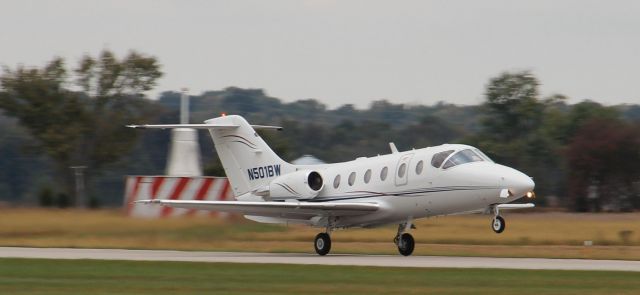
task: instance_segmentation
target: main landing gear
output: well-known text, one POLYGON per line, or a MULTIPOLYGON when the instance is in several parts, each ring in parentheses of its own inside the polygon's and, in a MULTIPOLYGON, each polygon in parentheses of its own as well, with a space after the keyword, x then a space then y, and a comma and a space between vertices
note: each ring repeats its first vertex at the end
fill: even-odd
MULTIPOLYGON (((399 253, 405 256, 409 256, 413 253, 415 246, 415 241, 412 235, 407 231, 417 228, 412 223, 411 219, 408 219, 407 222, 399 224, 398 229, 394 242, 398 248, 399 253)), ((326 255, 330 252, 331 246, 331 240, 330 233, 332 229, 331 223, 329 224, 325 232, 317 234, 314 241, 314 248, 317 254, 322 256, 326 255)))
POLYGON ((407 233, 408 229, 413 229, 417 228, 411 223, 411 220, 409 220, 405 223, 399 224, 397 234, 393 241, 397 245, 399 253, 404 256, 410 256, 413 252, 415 247, 415 243, 414 239, 411 234, 407 233))
POLYGON ((327 220, 326 229, 324 233, 320 233, 316 235, 314 242, 314 248, 317 254, 323 256, 329 253, 331 248, 331 240, 330 233, 334 227, 335 219, 329 218, 327 220))
POLYGON ((329 234, 327 233, 320 233, 315 237, 314 246, 315 250, 317 254, 323 256, 329 253, 331 248, 331 239, 329 234))

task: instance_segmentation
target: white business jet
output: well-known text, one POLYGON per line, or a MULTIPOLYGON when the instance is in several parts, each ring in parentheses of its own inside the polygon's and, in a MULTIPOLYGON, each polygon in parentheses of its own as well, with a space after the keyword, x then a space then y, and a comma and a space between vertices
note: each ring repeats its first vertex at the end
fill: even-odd
POLYGON ((502 210, 534 207, 533 203, 521 204, 507 204, 522 197, 533 197, 534 183, 531 178, 519 171, 496 163, 479 150, 471 146, 458 144, 448 144, 400 152, 390 143, 391 153, 372 157, 363 157, 347 162, 317 165, 294 165, 286 162, 276 155, 255 130, 260 129, 282 129, 275 126, 251 125, 241 116, 231 115, 211 119, 202 124, 150 125, 128 125, 133 128, 185 128, 208 129, 237 201, 162 200, 158 199, 138 201, 144 203, 180 208, 209 210, 241 213, 250 220, 267 223, 300 223, 325 229, 316 236, 314 244, 316 252, 320 255, 327 255, 331 248, 331 230, 355 227, 374 227, 389 224, 399 224, 394 241, 402 255, 411 255, 414 249, 414 238, 407 232, 414 227, 413 220, 420 218, 453 214, 482 212, 495 215, 490 227, 498 234, 505 230, 505 220, 499 215, 502 210))

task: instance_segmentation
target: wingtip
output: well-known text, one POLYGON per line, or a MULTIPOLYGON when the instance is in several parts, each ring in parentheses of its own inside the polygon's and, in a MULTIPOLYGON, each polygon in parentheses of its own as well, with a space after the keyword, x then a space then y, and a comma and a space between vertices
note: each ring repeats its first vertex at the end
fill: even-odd
POLYGON ((158 199, 151 199, 147 200, 138 200, 131 203, 138 204, 159 204, 162 202, 158 199))

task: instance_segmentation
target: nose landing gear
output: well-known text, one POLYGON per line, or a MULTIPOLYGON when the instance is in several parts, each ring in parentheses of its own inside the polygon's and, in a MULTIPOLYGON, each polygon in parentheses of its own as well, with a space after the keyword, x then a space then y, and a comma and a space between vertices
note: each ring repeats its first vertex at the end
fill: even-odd
POLYGON ((490 210, 494 213, 494 217, 491 224, 491 227, 494 232, 498 234, 503 232, 504 231, 506 227, 506 223, 503 217, 500 216, 500 214, 499 209, 497 205, 490 206, 490 210))
POLYGON ((492 228, 494 232, 498 234, 503 232, 505 230, 506 224, 504 218, 498 215, 496 215, 493 220, 492 223, 492 228))

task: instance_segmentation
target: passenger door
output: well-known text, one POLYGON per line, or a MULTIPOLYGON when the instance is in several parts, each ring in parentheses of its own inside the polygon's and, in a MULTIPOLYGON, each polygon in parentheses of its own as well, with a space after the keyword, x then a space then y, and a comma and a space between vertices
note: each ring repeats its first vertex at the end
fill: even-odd
POLYGON ((395 171, 395 182, 396 186, 402 186, 408 184, 409 165, 412 158, 414 154, 407 154, 402 156, 401 156, 397 164, 395 171))

